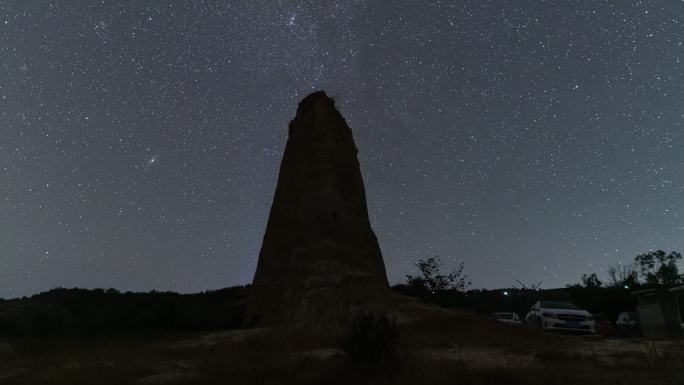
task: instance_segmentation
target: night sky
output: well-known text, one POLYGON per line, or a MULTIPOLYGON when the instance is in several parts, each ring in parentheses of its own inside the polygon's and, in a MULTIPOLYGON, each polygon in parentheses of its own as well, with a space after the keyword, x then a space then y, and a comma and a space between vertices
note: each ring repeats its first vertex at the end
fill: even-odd
POLYGON ((518 281, 552 287, 578 282, 582 273, 596 272, 602 277, 610 264, 631 262, 637 254, 653 249, 684 251, 684 1, 311 1, 66 2, 0 1, 0 298, 28 295, 56 287, 111 287, 132 291, 165 290, 192 292, 248 283, 253 277, 287 135, 287 125, 304 95, 321 88, 332 96, 355 134, 371 218, 393 284, 414 272, 413 262, 427 255, 441 255, 448 269, 463 261, 475 288, 509 287, 518 281))

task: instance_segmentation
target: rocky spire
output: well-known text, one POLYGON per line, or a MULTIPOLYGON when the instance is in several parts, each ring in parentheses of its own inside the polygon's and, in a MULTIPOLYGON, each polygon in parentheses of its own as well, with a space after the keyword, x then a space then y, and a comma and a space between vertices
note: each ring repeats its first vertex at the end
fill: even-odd
POLYGON ((262 324, 278 323, 315 324, 321 325, 347 317, 354 309, 368 301, 376 301, 389 292, 385 268, 378 242, 369 222, 364 186, 351 129, 335 106, 334 101, 320 90, 309 95, 300 102, 295 118, 289 123, 289 135, 281 165, 280 172, 248 304, 248 312, 262 324))

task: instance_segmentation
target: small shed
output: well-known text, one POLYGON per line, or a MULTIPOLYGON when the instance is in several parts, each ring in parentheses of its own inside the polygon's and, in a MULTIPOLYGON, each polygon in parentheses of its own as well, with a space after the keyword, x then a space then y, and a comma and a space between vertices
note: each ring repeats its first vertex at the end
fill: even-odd
POLYGON ((679 315, 680 327, 684 335, 684 285, 672 288, 669 290, 673 298, 675 299, 677 307, 677 311, 679 315))
POLYGON ((684 338, 684 334, 682 330, 682 317, 681 313, 680 300, 684 295, 684 286, 680 286, 672 289, 658 288, 647 289, 638 291, 632 293, 636 298, 638 311, 643 332, 645 338, 654 339, 677 339, 684 338))

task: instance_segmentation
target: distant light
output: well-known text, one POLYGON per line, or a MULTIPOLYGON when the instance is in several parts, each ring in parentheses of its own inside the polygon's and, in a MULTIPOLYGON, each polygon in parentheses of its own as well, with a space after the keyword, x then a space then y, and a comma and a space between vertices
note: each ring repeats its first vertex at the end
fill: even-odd
POLYGON ((623 289, 629 289, 629 286, 627 285, 622 286, 625 288, 623 289))
POLYGON ((509 294, 509 292, 508 291, 504 291, 503 294, 504 296, 508 296, 509 294))

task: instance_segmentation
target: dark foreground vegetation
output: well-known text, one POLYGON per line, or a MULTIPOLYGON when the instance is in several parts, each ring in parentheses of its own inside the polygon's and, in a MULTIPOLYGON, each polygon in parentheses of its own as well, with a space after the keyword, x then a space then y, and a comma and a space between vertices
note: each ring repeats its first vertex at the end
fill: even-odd
POLYGON ((0 301, 0 336, 19 338, 81 337, 85 338, 128 335, 146 335, 153 336, 157 334, 203 330, 232 329, 243 326, 244 301, 249 288, 240 286, 194 294, 181 294, 169 292, 121 293, 114 289, 55 289, 26 298, 0 301))
POLYGON ((310 333, 297 330, 247 329, 208 333, 175 333, 153 339, 127 338, 57 339, 33 341, 18 338, 0 346, 0 384, 106 385, 111 384, 285 384, 465 384, 531 384, 550 385, 572 383, 601 384, 683 384, 684 349, 682 345, 628 341, 584 340, 572 337, 537 333, 526 328, 504 325, 473 314, 451 311, 438 311, 421 318, 397 324, 380 316, 364 316, 353 329, 337 335, 310 333))
MULTIPOLYGON (((245 324, 244 307, 249 290, 249 285, 193 294, 181 294, 170 292, 122 293, 114 289, 55 289, 29 297, 0 301, 0 338, 100 337, 130 335, 136 336, 198 331, 238 329, 250 326, 245 324)), ((606 282, 602 282, 595 273, 582 275, 581 283, 561 288, 542 290, 538 285, 520 285, 516 288, 493 290, 467 290, 470 285, 462 264, 447 274, 441 274, 441 260, 437 257, 429 257, 415 263, 420 274, 407 276, 406 282, 394 286, 393 290, 404 295, 416 297, 444 308, 464 309, 485 315, 497 312, 516 312, 522 319, 535 301, 542 299, 565 300, 576 304, 594 314, 601 314, 614 321, 619 312, 634 311, 635 303, 632 293, 636 290, 648 287, 670 287, 684 283, 684 275, 679 274, 676 262, 683 258, 679 252, 666 253, 660 250, 636 256, 634 264, 608 267, 606 282)))
MULTIPOLYGON (((194 294, 181 294, 168 292, 122 293, 115 290, 57 289, 25 298, 0 301, 0 337, 11 338, 41 338, 64 337, 85 338, 129 335, 153 337, 162 334, 185 332, 238 329, 246 327, 244 317, 244 303, 250 286, 241 286, 194 294)), ((485 315, 495 312, 507 311, 516 312, 523 318, 533 302, 539 299, 565 299, 577 304, 595 314, 601 313, 614 320, 619 312, 634 310, 634 300, 629 291, 623 288, 583 287, 576 286, 565 288, 533 291, 524 289, 472 290, 465 293, 454 290, 428 291, 415 289, 403 284, 394 286, 394 290, 402 294, 419 298, 446 308, 466 309, 485 315)))
POLYGON ((487 317, 493 312, 514 312, 523 317, 535 301, 542 299, 566 300, 613 321, 620 312, 634 310, 633 290, 682 283, 673 261, 681 256, 656 252, 639 256, 641 270, 612 268, 612 279, 605 284, 594 274, 582 276, 582 283, 563 288, 543 290, 538 285, 496 290, 467 290, 469 284, 462 265, 449 274, 441 275, 439 259, 427 259, 416 264, 422 275, 408 277, 406 282, 392 287, 396 292, 423 300, 417 301, 412 315, 402 320, 369 312, 359 313, 351 329, 324 334, 309 330, 258 328, 245 323, 244 307, 249 285, 193 294, 180 294, 167 292, 121 293, 113 289, 56 289, 30 297, 0 301, 0 384, 99 384, 321 384, 537 384, 550 385, 571 383, 598 384, 684 384, 684 343, 677 341, 654 342, 641 339, 606 339, 547 334, 521 326, 501 324, 487 317))

